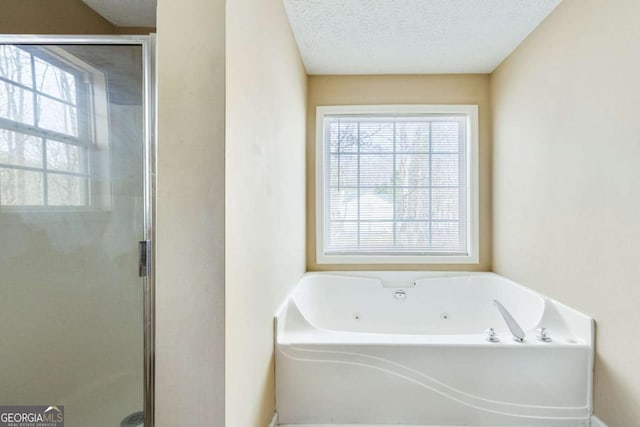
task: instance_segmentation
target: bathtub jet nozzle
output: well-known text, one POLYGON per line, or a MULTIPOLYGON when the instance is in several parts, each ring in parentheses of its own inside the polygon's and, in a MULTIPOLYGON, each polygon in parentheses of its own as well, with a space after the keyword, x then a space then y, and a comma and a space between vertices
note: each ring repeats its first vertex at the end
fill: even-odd
POLYGON ((518 342, 523 342, 526 335, 524 331, 509 312, 498 300, 494 299, 493 302, 497 307, 505 321, 510 330, 514 340, 518 342))

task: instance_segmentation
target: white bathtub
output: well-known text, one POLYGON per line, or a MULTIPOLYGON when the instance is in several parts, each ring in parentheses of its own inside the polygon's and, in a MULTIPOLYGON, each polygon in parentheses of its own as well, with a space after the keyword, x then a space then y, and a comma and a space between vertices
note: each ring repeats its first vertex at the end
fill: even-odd
POLYGON ((350 273, 311 273, 304 276, 285 302, 277 316, 276 369, 276 402, 280 425, 395 425, 546 426, 590 426, 593 352, 593 320, 586 316, 498 275, 486 273, 354 272, 350 273), (495 298, 505 306, 526 333, 525 342, 515 342, 494 302, 495 298), (545 326, 550 332, 552 342, 541 342, 536 337, 536 329, 545 326), (487 342, 485 329, 495 328, 500 342, 487 342))

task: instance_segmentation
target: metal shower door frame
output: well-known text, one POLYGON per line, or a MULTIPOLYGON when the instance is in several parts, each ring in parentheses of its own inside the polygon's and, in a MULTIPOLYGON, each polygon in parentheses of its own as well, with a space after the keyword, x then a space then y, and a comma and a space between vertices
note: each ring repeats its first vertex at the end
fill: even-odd
POLYGON ((89 35, 10 35, 0 34, 0 44, 62 45, 138 45, 142 47, 143 73, 143 100, 144 120, 143 163, 144 188, 143 239, 151 242, 147 256, 148 274, 141 278, 143 287, 144 371, 144 383, 143 392, 145 427, 154 427, 155 387, 155 225, 155 208, 157 136, 156 113, 157 109, 155 57, 156 41, 155 34, 147 35, 89 35))

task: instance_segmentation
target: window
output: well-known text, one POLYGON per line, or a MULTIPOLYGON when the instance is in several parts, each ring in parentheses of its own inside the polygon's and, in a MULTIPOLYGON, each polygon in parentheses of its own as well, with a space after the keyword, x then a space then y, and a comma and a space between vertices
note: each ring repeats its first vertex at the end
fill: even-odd
POLYGON ((477 106, 459 105, 404 105, 400 106, 346 106, 317 108, 317 146, 316 213, 317 259, 318 263, 478 263, 477 106))
POLYGON ((0 208, 67 208, 90 207, 92 203, 90 153, 95 144, 91 115, 91 80, 88 72, 61 55, 56 54, 55 48, 38 48, 34 46, 0 45, 0 208))

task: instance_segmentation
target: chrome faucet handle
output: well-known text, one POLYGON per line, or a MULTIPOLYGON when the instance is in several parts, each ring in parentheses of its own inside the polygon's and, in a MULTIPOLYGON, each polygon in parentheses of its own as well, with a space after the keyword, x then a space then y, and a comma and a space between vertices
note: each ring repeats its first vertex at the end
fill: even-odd
POLYGON ((499 342, 500 340, 495 331, 493 328, 488 328, 485 332, 487 335, 486 340, 490 342, 495 343, 499 342))
POLYGON ((546 328, 542 327, 542 328, 537 329, 537 337, 539 341, 544 342, 551 342, 552 340, 546 328))

